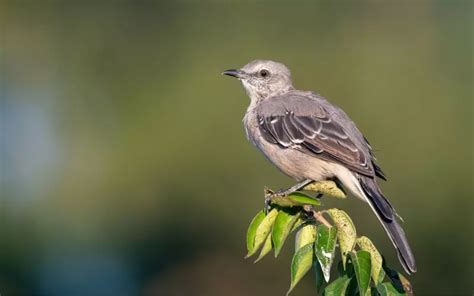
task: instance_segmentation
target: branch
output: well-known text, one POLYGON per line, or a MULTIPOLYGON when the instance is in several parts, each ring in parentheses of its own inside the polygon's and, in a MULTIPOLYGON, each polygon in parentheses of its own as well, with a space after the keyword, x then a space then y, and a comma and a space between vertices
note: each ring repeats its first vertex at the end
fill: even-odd
POLYGON ((313 207, 309 205, 305 205, 303 208, 305 212, 306 212, 316 220, 323 224, 329 228, 332 227, 331 223, 330 223, 325 219, 323 215, 324 211, 316 211, 313 207))

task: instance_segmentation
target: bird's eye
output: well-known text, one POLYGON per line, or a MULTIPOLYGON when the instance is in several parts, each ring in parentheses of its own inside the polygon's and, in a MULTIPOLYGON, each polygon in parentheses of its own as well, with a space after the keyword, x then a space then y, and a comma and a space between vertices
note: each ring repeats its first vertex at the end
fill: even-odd
POLYGON ((266 77, 270 75, 268 74, 270 74, 268 70, 264 69, 262 69, 261 71, 260 69, 259 76, 262 77, 266 77))

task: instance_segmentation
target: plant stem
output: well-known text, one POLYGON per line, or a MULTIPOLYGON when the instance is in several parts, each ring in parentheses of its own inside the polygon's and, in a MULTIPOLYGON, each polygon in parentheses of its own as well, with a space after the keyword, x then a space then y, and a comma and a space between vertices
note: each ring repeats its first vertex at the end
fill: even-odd
POLYGON ((323 213, 325 211, 315 211, 313 207, 309 205, 306 205, 303 207, 306 212, 311 213, 314 218, 321 223, 328 227, 332 227, 332 225, 324 218, 323 213))
POLYGON ((314 218, 329 228, 333 226, 323 217, 322 211, 313 211, 313 214, 314 218))

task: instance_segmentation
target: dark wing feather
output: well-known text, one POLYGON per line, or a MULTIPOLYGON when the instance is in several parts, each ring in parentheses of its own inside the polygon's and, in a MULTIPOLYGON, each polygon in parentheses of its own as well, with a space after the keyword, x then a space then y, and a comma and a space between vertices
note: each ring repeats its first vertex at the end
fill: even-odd
POLYGON ((338 163, 342 164, 351 170, 367 176, 374 176, 374 167, 370 164, 371 160, 366 158, 366 154, 362 151, 358 147, 340 124, 331 118, 330 114, 323 107, 319 106, 314 113, 302 115, 297 114, 293 111, 288 111, 288 105, 285 110, 281 109, 280 111, 270 115, 259 114, 258 120, 261 133, 267 141, 277 144, 284 148, 291 148, 338 163))
POLYGON ((304 133, 298 129, 297 125, 294 124, 293 120, 291 120, 295 117, 288 114, 288 116, 284 116, 283 119, 284 128, 288 135, 292 143, 301 143, 304 141, 305 137, 304 133))
POLYGON ((369 149, 369 154, 370 152, 372 164, 374 168, 376 176, 386 181, 387 179, 385 174, 381 168, 378 164, 372 147, 369 142, 367 138, 364 135, 364 139, 369 149))

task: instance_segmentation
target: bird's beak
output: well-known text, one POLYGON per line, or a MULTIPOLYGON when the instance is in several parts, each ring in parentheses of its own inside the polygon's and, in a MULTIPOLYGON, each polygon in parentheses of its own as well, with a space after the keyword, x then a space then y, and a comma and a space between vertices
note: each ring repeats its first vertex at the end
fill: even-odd
POLYGON ((237 78, 242 78, 244 73, 240 70, 232 69, 228 69, 230 70, 227 70, 223 72, 222 71, 222 75, 226 75, 231 76, 237 78))

